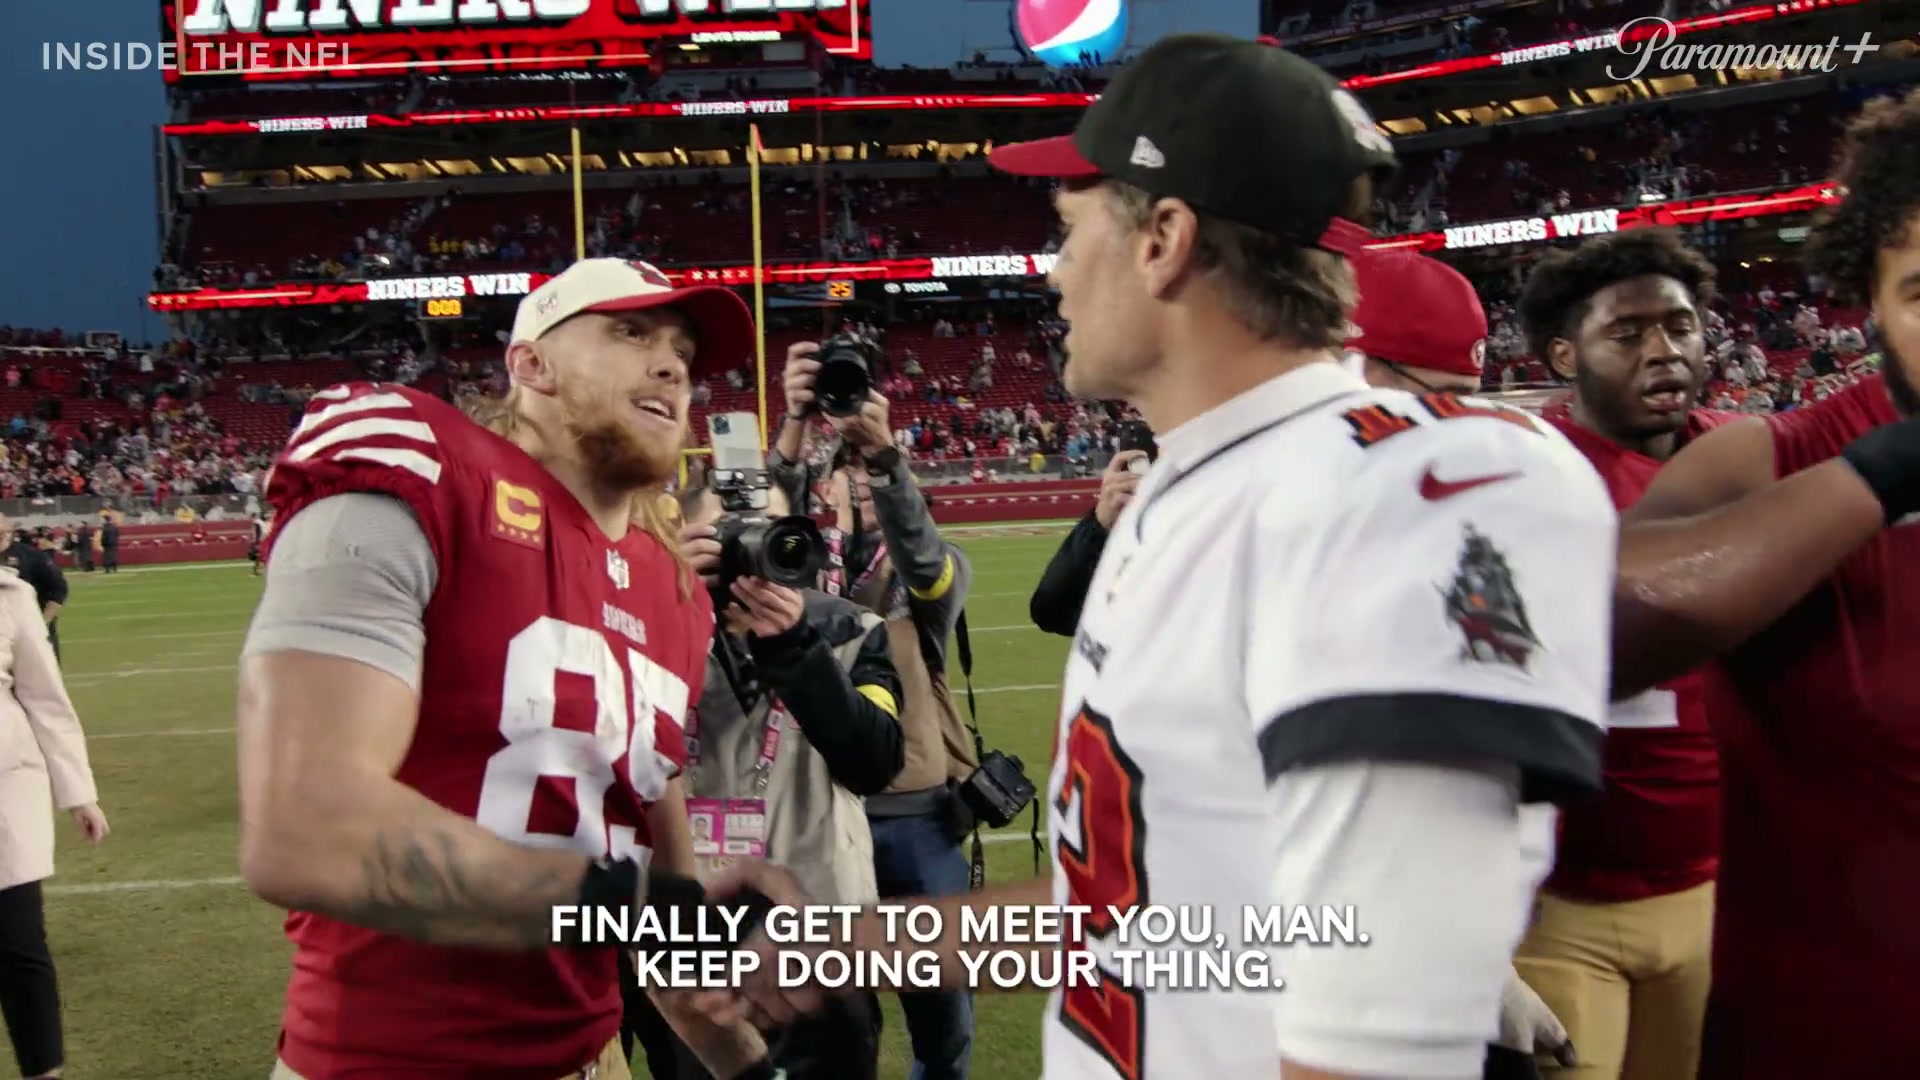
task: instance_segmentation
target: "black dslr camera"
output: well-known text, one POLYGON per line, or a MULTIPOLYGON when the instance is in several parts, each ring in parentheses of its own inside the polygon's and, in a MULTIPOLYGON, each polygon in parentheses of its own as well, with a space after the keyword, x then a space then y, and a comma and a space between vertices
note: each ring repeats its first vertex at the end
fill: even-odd
POLYGON ((984 755, 978 768, 958 785, 958 794, 967 808, 980 823, 992 828, 1004 827, 1016 819, 1035 797, 1037 787, 1025 776, 1021 760, 996 750, 984 755))
POLYGON ((821 367, 815 378, 814 387, 817 401, 824 414, 835 417, 846 417, 856 415, 865 403, 872 388, 872 362, 878 355, 878 348, 866 339, 850 334, 841 334, 830 338, 821 344, 818 356, 821 367))
POLYGON ((770 482, 764 469, 727 469, 710 472, 707 485, 718 497, 725 513, 715 526, 722 553, 716 592, 727 595, 734 581, 744 577, 757 577, 793 589, 814 588, 827 560, 826 543, 817 525, 805 516, 789 516, 771 520, 766 514, 770 482))

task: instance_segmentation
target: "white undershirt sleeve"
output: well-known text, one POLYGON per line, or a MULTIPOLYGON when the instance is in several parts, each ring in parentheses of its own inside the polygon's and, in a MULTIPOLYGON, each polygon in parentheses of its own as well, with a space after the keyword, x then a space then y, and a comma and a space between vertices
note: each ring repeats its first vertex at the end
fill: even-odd
POLYGON ((1272 877, 1273 904, 1350 906, 1366 944, 1286 945, 1274 947, 1274 964, 1287 984, 1274 998, 1278 1046, 1282 1060, 1344 1074, 1411 1080, 1472 1080, 1482 1073, 1487 1044, 1497 1033, 1501 988, 1530 913, 1533 893, 1550 862, 1552 816, 1519 812, 1520 767, 1516 763, 1488 761, 1469 765, 1350 761, 1296 770, 1273 788, 1276 819, 1286 842, 1272 877))

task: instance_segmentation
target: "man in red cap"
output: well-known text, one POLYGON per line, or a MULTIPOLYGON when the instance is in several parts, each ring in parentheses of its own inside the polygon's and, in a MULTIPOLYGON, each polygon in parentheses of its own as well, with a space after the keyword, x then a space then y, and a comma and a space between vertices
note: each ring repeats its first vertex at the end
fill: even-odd
MULTIPOLYGON (((1536 920, 1516 957, 1517 970, 1566 1023, 1579 1053, 1579 1067, 1561 1074, 1576 1080, 1645 1080, 1694 1074, 1710 983, 1711 939, 1721 823, 1718 759, 1705 704, 1704 676, 1689 672, 1612 706, 1604 755, 1606 786, 1600 798, 1563 811, 1554 869, 1543 888, 1536 920)), ((1667 460, 1724 417, 1696 407, 1705 384, 1703 317, 1713 293, 1713 266, 1670 231, 1641 230, 1590 239, 1571 251, 1552 251, 1535 264, 1518 306, 1531 351, 1574 388, 1570 397, 1544 414, 1595 466, 1623 514, 1639 502, 1667 460)))
POLYGON ((1346 344, 1350 363, 1359 363, 1362 376, 1373 386, 1401 389, 1414 393, 1476 394, 1480 391, 1486 356, 1487 320, 1481 303, 1469 280, 1448 265, 1411 251, 1370 251, 1353 261, 1360 296, 1346 344))
MULTIPOLYGON (((279 524, 271 535, 264 591, 242 655, 239 719, 242 875, 256 895, 285 908, 294 957, 274 1076, 286 1080, 457 1075, 471 1080, 623 1078, 616 942, 555 942, 556 906, 684 909, 705 903, 698 881, 662 870, 688 833, 679 773, 686 759, 681 726, 704 669, 713 610, 661 528, 636 528, 675 469, 685 437, 693 370, 742 360, 754 340, 747 307, 724 288, 677 289, 651 265, 598 258, 577 263, 522 300, 505 358, 512 387, 489 430, 430 395, 392 385, 347 384, 317 392, 265 485, 279 524)), ((736 1045, 700 1038, 714 1072, 732 1078, 760 1052, 749 1034, 736 1045)))

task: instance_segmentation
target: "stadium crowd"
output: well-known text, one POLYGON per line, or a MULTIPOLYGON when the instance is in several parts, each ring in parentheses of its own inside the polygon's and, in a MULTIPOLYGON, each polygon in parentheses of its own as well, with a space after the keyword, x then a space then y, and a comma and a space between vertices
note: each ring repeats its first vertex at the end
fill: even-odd
MULTIPOLYGON (((1808 182, 1846 105, 1828 96, 1692 113, 1658 102, 1629 109, 1604 126, 1581 121, 1550 133, 1405 155, 1400 181, 1382 195, 1375 214, 1386 232, 1410 232, 1522 213, 1542 213, 1808 182)), ((257 227, 258 207, 201 204, 168 262, 155 270, 159 287, 246 286, 274 280, 348 280, 372 275, 499 269, 557 269, 571 258, 570 202, 544 193, 495 196, 456 188, 436 196, 410 199, 357 199, 315 204, 297 229, 257 227)), ((1031 252, 1051 242, 1043 190, 1024 179, 979 176, 984 153, 957 146, 913 146, 896 162, 938 162, 932 176, 880 178, 784 169, 773 173, 768 195, 770 256, 782 258, 869 259, 934 254, 1031 252)), ((684 171, 640 174, 626 190, 600 189, 589 193, 589 254, 648 259, 661 264, 742 262, 748 257, 740 236, 701 225, 744 213, 748 188, 735 177, 684 171)), ((1624 22, 1634 5, 1590 5, 1567 15, 1624 22)), ((911 70, 864 73, 859 78, 913 83, 911 70)), ((505 94, 540 83, 508 82, 495 87, 505 94)), ((849 74, 848 92, 890 88, 861 85, 849 74)), ((950 72, 916 74, 950 79, 950 72)))
MULTIPOLYGON (((106 355, 72 348, 76 338, 57 330, 0 329, 5 394, 0 497, 83 494, 163 501, 175 495, 254 492, 276 441, 271 426, 258 437, 237 435, 205 406, 208 399, 236 401, 290 418, 345 365, 363 377, 420 386, 450 399, 504 391, 504 373, 483 338, 455 346, 393 340, 349 351, 288 326, 279 334, 221 323, 159 346, 121 347, 106 355), (75 354, 51 364, 24 351, 30 348, 75 354), (86 419, 67 419, 75 402, 99 403, 86 419), (269 355, 295 361, 264 374, 269 355)), ((1092 468, 1114 450, 1117 420, 1128 419, 1113 407, 1071 401, 1057 378, 1064 323, 1036 308, 1006 303, 947 307, 890 327, 846 319, 838 329, 874 340, 885 358, 876 384, 894 404, 895 442, 921 461, 979 460, 983 467, 942 477, 983 479, 1038 457, 1066 458, 1074 471, 1092 468)), ((1822 398, 1865 374, 1872 345, 1861 313, 1832 307, 1823 284, 1780 268, 1773 283, 1723 296, 1707 317, 1711 407, 1746 413, 1776 413, 1822 398)), ((1479 281, 1490 322, 1485 389, 1508 392, 1552 385, 1547 367, 1529 355, 1512 303, 1510 278, 1479 281)), ((695 410, 751 409, 753 368, 743 365, 703 378, 694 389, 695 410)), ((806 330, 777 322, 770 326, 775 345, 806 330)), ((888 197, 885 185, 875 184, 867 197, 888 197)), ((535 217, 527 230, 553 231, 535 217)))
MULTIPOLYGON (((1453 224, 1811 182, 1808 148, 1830 144, 1838 117, 1831 102, 1819 99, 1698 114, 1656 105, 1626 112, 1621 123, 1408 156, 1400 182, 1378 199, 1376 215, 1387 234, 1427 231, 1453 224)), ((252 207, 210 205, 197 212, 185 253, 155 271, 159 287, 250 286, 277 280, 346 280, 411 273, 559 269, 573 255, 569 204, 545 195, 496 196, 456 188, 433 198, 316 202, 298 231, 254 229, 252 207)), ((952 151, 933 176, 891 178, 784 169, 772 174, 767 195, 768 258, 860 260, 947 254, 1008 254, 1055 249, 1058 240, 1047 223, 1045 189, 1027 180, 977 176, 979 161, 952 151)), ((714 221, 743 219, 750 193, 745 182, 711 171, 639 176, 628 190, 589 193, 588 254, 646 259, 661 264, 728 264, 748 259, 744 231, 710 228, 714 221)))

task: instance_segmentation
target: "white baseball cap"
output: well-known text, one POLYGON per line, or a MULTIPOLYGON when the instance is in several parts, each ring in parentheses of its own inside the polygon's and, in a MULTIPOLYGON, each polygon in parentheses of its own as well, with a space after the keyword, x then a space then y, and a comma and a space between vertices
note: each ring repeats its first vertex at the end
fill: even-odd
POLYGON ((608 257, 580 260, 524 297, 518 307, 509 342, 536 341, 564 320, 583 313, 611 313, 674 305, 691 323, 698 343, 693 371, 730 366, 753 354, 756 333, 749 308, 739 296, 723 286, 698 286, 675 288, 666 274, 649 263, 608 257))

